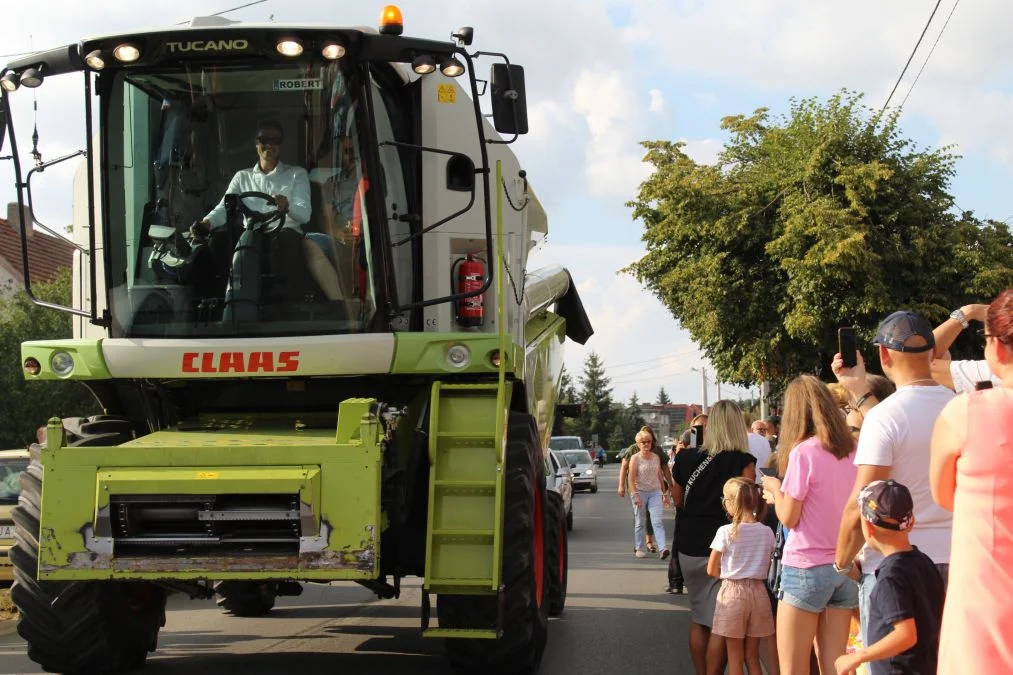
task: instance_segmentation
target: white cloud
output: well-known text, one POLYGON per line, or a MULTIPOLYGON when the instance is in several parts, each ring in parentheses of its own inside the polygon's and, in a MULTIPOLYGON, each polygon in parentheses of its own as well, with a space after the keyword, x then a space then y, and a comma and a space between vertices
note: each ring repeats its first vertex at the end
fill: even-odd
MULTIPOLYGON (((576 377, 581 373, 584 360, 592 350, 601 357, 614 386, 614 399, 626 401, 635 391, 641 401, 653 401, 662 385, 675 402, 702 403, 701 377, 690 368, 709 365, 691 339, 659 301, 633 278, 617 271, 645 254, 642 248, 633 246, 610 246, 593 244, 564 246, 548 244, 529 260, 529 269, 555 264, 565 265, 578 282, 578 291, 595 332, 585 347, 567 342, 565 363, 568 371, 576 377)), ((712 402, 717 391, 712 387, 709 395, 712 402)))
POLYGON ((699 164, 708 164, 712 165, 717 163, 718 155, 723 149, 723 142, 717 139, 690 140, 680 139, 685 143, 684 152, 692 159, 699 164))
POLYGON ((586 148, 585 172, 588 192, 599 197, 622 199, 629 199, 635 192, 636 188, 650 173, 650 167, 642 161, 643 150, 638 144, 641 112, 633 102, 637 99, 628 78, 620 69, 604 71, 588 67, 579 74, 573 89, 573 110, 584 118, 590 133, 590 141, 586 148))
POLYGON ((660 113, 665 111, 665 100, 663 92, 657 88, 649 90, 650 102, 648 110, 652 113, 660 113))

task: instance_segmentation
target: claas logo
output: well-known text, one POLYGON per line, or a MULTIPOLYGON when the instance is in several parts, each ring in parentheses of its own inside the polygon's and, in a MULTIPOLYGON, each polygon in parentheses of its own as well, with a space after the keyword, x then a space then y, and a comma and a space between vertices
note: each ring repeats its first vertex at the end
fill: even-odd
POLYGON ((182 357, 182 372, 187 373, 279 373, 294 372, 298 370, 300 352, 296 351, 280 352, 185 352, 182 357))

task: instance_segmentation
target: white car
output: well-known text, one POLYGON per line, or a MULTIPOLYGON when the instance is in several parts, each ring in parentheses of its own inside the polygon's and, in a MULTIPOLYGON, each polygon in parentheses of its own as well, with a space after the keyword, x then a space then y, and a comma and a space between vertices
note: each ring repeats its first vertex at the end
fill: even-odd
POLYGON ((588 450, 580 449, 578 450, 560 450, 555 452, 571 470, 574 490, 588 490, 592 493, 598 492, 597 473, 598 469, 588 450))
POLYGON ((573 529, 573 512, 572 495, 573 491, 571 471, 559 456, 550 450, 546 455, 545 460, 546 484, 547 489, 559 493, 562 499, 567 529, 569 531, 573 529))

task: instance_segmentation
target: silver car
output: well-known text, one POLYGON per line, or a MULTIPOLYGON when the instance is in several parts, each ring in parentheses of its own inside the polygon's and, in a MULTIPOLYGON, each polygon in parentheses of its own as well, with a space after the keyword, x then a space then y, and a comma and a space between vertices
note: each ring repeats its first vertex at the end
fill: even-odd
POLYGON ((547 489, 559 493, 562 499, 567 528, 568 532, 573 529, 573 510, 572 495, 573 491, 571 471, 559 456, 551 451, 546 454, 545 461, 546 483, 547 489))
POLYGON ((581 490, 588 489, 592 494, 598 491, 597 473, 598 469, 589 451, 581 449, 582 450, 562 450, 556 452, 569 467, 573 476, 573 490, 581 490))

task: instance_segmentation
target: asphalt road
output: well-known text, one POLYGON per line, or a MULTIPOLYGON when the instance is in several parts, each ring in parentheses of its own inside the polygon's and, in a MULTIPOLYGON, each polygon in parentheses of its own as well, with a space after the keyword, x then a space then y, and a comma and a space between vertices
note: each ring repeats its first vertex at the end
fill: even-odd
MULTIPOLYGON (((258 675, 359 673, 419 675, 449 672, 440 640, 421 638, 419 583, 407 579, 399 600, 377 600, 370 592, 354 584, 308 585, 301 597, 281 598, 271 615, 256 620, 225 616, 211 601, 194 601, 178 595, 170 596, 167 623, 160 635, 158 650, 149 657, 145 674, 258 675)), ((598 494, 579 493, 574 496, 575 529, 570 533, 569 591, 564 615, 550 621, 549 638, 540 673, 611 675, 634 672, 693 673, 686 647, 688 628, 688 597, 664 594, 666 564, 657 558, 635 559, 632 554, 632 514, 628 502, 616 496, 617 464, 602 469, 598 494)), ((0 636, 0 673, 42 673, 40 668, 27 658, 25 645, 15 633, 0 636)), ((666 513, 666 524, 671 525, 671 512, 666 513)))

